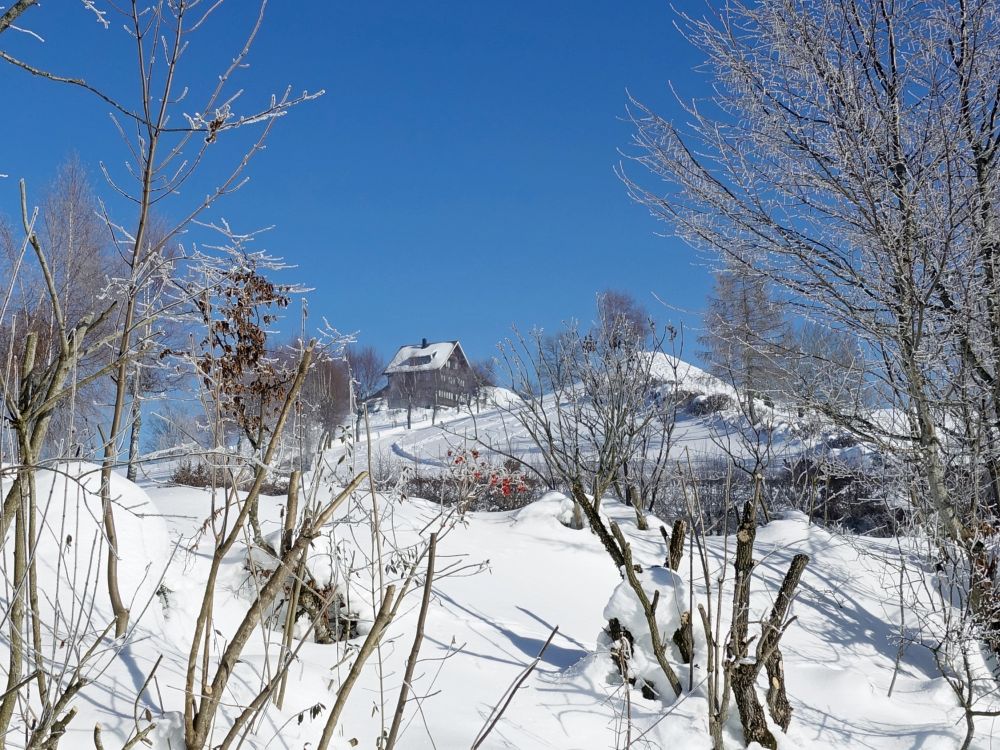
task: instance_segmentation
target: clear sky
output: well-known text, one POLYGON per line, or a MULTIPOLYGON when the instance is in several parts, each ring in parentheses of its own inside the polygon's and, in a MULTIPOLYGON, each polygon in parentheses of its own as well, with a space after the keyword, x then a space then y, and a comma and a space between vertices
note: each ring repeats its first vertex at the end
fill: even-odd
MULTIPOLYGON (((323 317, 390 355, 401 342, 459 338, 472 358, 490 356, 512 325, 555 329, 567 318, 592 319, 595 293, 607 287, 629 291, 659 318, 686 321, 688 357, 693 353, 699 314, 710 284, 708 271, 689 250, 629 198, 613 170, 633 131, 625 119, 626 90, 670 117, 682 117, 667 82, 688 98, 704 95, 705 79, 693 72, 701 57, 674 30, 675 12, 662 0, 505 2, 371 0, 346 2, 272 0, 247 70, 240 73, 247 106, 290 83, 297 90, 325 89, 327 95, 296 110, 277 126, 266 151, 250 166, 251 183, 218 206, 209 218, 225 217, 240 231, 275 225, 260 244, 297 267, 284 275, 316 288, 309 301, 313 324, 323 317), (691 314, 663 309, 653 294, 691 314)), ((17 177, 25 176, 37 195, 66 156, 75 151, 91 172, 98 192, 115 201, 98 164, 123 177, 127 154, 108 116, 109 108, 95 98, 1 66, 0 86, 5 104, 0 166, 0 210, 11 215, 17 211, 17 177)), ((51 0, 22 19, 45 43, 24 34, 0 37, 0 48, 134 99, 136 77, 119 19, 107 32, 71 0, 51 0)), ((228 7, 192 39, 185 79, 195 93, 235 51, 252 20, 249 0, 229 0, 228 7)), ((202 179, 212 180, 219 165, 206 162, 202 179)), ((188 185, 192 199, 208 182, 188 185)), ((183 209, 183 196, 166 209, 183 209)), ((703 4, 679 4, 700 13, 703 4)))

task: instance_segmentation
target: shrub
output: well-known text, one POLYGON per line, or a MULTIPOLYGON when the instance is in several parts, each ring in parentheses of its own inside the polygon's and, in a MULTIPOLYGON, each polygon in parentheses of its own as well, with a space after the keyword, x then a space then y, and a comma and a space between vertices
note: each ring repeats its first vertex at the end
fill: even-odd
MULTIPOLYGON (((213 465, 205 461, 193 461, 188 458, 180 461, 171 476, 171 480, 174 484, 194 487, 230 487, 232 482, 232 472, 222 467, 213 465)), ((287 493, 288 487, 288 476, 281 474, 272 474, 265 481, 261 488, 261 495, 283 495, 287 493)), ((242 490, 249 485, 249 480, 241 483, 242 490)))
POLYGON ((699 416, 704 416, 724 411, 733 407, 734 403, 733 399, 725 393, 714 393, 696 397, 690 402, 689 409, 692 414, 699 416))
POLYGON ((537 477, 522 472, 522 463, 509 457, 499 466, 493 465, 476 450, 448 451, 446 472, 411 476, 406 480, 403 490, 405 495, 419 497, 446 505, 462 505, 464 510, 483 511, 507 511, 522 508, 540 497, 547 489, 537 477))
POLYGON ((201 461, 195 462, 189 459, 184 459, 177 466, 171 476, 171 481, 175 484, 194 487, 207 487, 213 485, 213 475, 221 474, 212 467, 201 461))

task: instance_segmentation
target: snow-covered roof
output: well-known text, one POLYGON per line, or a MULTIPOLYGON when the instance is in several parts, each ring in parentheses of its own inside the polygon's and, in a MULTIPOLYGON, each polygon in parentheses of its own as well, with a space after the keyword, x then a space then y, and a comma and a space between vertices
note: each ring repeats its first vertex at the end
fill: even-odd
POLYGON ((384 375, 409 372, 434 371, 443 367, 457 348, 464 360, 465 356, 458 341, 445 341, 447 342, 427 343, 420 345, 403 345, 397 352, 384 371, 384 375))

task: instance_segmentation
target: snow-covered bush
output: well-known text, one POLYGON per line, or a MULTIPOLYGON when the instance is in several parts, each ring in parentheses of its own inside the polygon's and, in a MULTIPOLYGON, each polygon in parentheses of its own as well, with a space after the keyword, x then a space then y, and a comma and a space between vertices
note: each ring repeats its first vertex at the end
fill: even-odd
POLYGON ((697 396, 691 401, 688 407, 691 413, 696 415, 703 416, 720 413, 731 409, 735 406, 735 402, 732 397, 724 393, 713 393, 697 396))
MULTIPOLYGON (((281 595, 272 607, 265 621, 273 630, 282 630, 288 621, 288 607, 295 606, 294 617, 291 621, 293 638, 300 639, 308 637, 315 642, 323 644, 346 640, 367 634, 375 618, 375 612, 371 605, 371 595, 359 573, 364 572, 357 569, 359 552, 346 541, 337 539, 334 527, 311 541, 303 560, 301 571, 288 576, 281 595)), ((265 536, 266 547, 252 546, 248 551, 247 567, 252 577, 265 581, 274 571, 278 563, 274 551, 281 548, 284 532, 277 531, 265 536)))
MULTIPOLYGON (((630 684, 640 688, 646 698, 658 697, 671 702, 675 696, 664 682, 664 676, 654 651, 653 638, 643 604, 627 580, 623 580, 614 590, 603 612, 603 618, 610 624, 598 637, 598 649, 609 651, 621 678, 630 684)), ((679 574, 665 567, 654 566, 638 574, 638 578, 649 599, 656 602, 655 617, 659 642, 666 645, 670 659, 678 670, 684 661, 673 641, 674 634, 681 628, 681 617, 687 606, 687 586, 679 574)))
POLYGON ((556 491, 551 491, 546 493, 539 499, 527 505, 517 512, 515 519, 518 524, 527 524, 539 522, 545 523, 554 521, 565 527, 574 528, 574 501, 564 493, 556 491))

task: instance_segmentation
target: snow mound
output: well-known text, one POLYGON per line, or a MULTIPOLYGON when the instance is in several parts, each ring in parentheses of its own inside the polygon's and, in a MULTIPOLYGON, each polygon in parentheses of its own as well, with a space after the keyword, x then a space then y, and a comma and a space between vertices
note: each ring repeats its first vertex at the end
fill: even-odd
POLYGON ((514 391, 504 387, 497 386, 483 389, 484 393, 484 402, 489 405, 497 407, 504 408, 516 405, 522 402, 522 398, 514 391))
MULTIPOLYGON (((656 686, 661 698, 672 698, 673 694, 666 685, 666 680, 657 661, 652 643, 652 636, 643 607, 628 581, 623 580, 616 587, 603 611, 603 618, 608 621, 615 619, 632 637, 628 662, 628 677, 638 685, 646 683, 656 686)), ((686 609, 687 587, 681 576, 669 569, 661 566, 654 566, 637 575, 643 589, 650 601, 659 593, 655 616, 660 642, 667 645, 667 656, 676 670, 680 670, 680 659, 672 642, 672 637, 681 625, 681 615, 686 609)), ((618 647, 605 632, 599 640, 599 645, 609 649, 618 647)))
MULTIPOLYGON (((106 586, 108 542, 103 529, 100 466, 83 462, 66 462, 36 472, 38 541, 34 553, 37 560, 43 615, 46 620, 58 611, 61 617, 92 604, 102 619, 112 618, 112 610, 106 586)), ((117 537, 118 576, 121 595, 129 610, 142 609, 153 599, 170 560, 173 547, 164 521, 143 489, 118 474, 111 473, 110 488, 117 537)), ((4 546, 8 569, 12 571, 13 527, 4 546)), ((0 476, 0 492, 5 496, 15 478, 12 472, 0 476)), ((9 592, 2 597, 6 603, 9 592)))
POLYGON ((556 491, 549 491, 538 500, 517 511, 514 521, 519 525, 552 525, 553 522, 557 522, 563 526, 572 527, 574 520, 574 504, 571 498, 563 493, 556 491))
POLYGON ((176 711, 168 711, 158 718, 149 736, 153 748, 157 750, 161 748, 165 750, 184 747, 184 716, 182 712, 176 711))
POLYGON ((667 384, 674 384, 686 390, 699 391, 703 393, 723 393, 734 396, 735 392, 731 385, 704 370, 676 357, 660 352, 644 353, 652 358, 649 367, 650 375, 657 381, 667 384))

